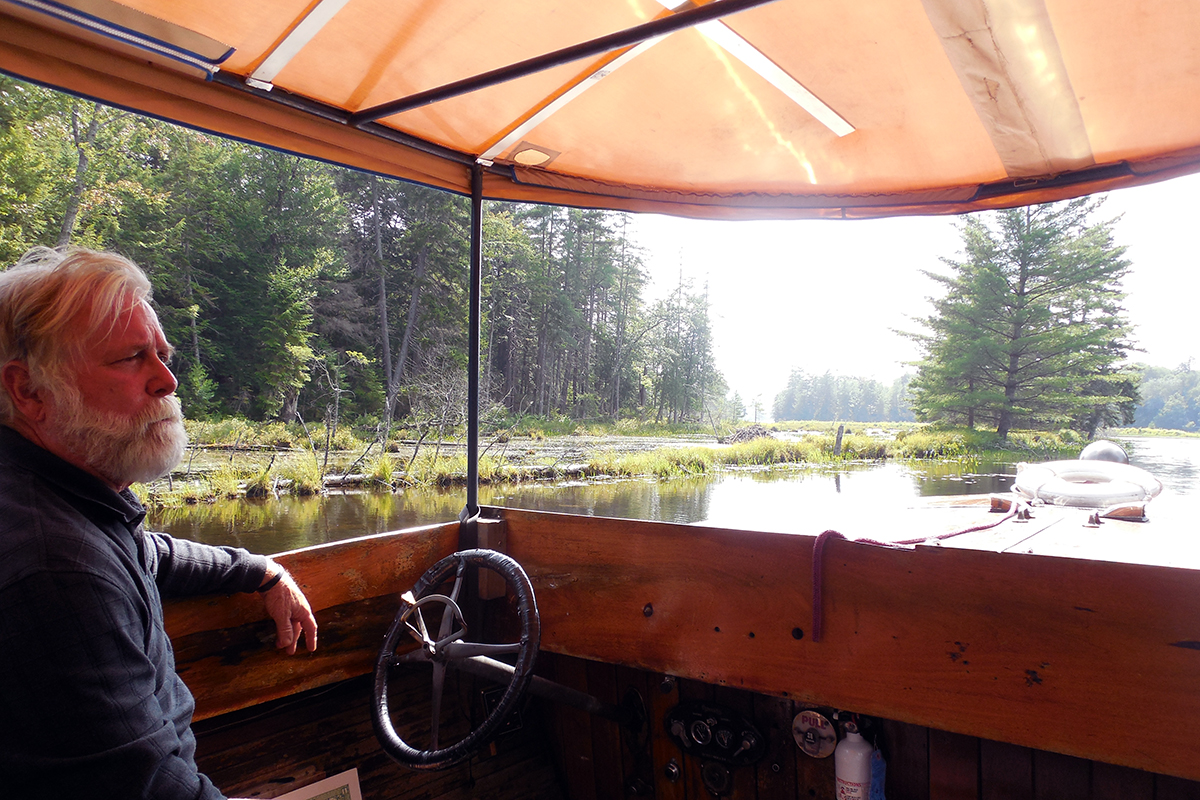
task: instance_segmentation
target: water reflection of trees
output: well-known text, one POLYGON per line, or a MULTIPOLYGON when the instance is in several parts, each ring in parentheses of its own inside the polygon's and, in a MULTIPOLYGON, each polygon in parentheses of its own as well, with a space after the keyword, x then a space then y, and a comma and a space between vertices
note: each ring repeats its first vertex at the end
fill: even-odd
POLYGON ((710 494, 714 480, 706 477, 663 480, 617 480, 561 485, 532 484, 503 487, 486 487, 491 491, 481 491, 481 502, 494 505, 583 515, 641 519, 689 523, 707 518, 710 494))
POLYGON ((396 493, 340 493, 317 497, 284 496, 263 500, 227 500, 169 509, 156 509, 147 517, 147 528, 166 531, 174 536, 212 544, 241 546, 254 552, 273 553, 415 526, 456 519, 465 501, 462 491, 413 490, 396 493))

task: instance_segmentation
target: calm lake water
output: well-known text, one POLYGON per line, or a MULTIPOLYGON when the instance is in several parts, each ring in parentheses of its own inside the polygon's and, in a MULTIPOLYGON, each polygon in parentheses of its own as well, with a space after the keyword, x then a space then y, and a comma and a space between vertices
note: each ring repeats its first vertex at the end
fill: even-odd
MULTIPOLYGON (((1010 487, 1016 464, 975 462, 926 462, 845 465, 836 469, 738 470, 707 477, 658 481, 637 479, 547 483, 480 488, 482 504, 600 516, 631 518, 796 533, 818 533, 828 527, 850 530, 856 520, 878 519, 888 509, 901 509, 924 497, 1003 492, 1010 487)), ((255 552, 272 553, 456 518, 465 503, 465 492, 461 490, 406 490, 392 494, 333 492, 323 497, 225 501, 151 513, 147 526, 203 542, 243 546, 255 552)), ((1131 452, 1131 462, 1157 476, 1166 487, 1155 505, 1200 502, 1200 438, 1147 438, 1122 439, 1131 452)))

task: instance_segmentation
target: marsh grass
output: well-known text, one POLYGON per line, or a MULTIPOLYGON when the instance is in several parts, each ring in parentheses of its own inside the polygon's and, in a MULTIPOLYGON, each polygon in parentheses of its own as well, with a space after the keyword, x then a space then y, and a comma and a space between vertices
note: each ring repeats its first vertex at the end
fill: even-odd
POLYGON ((249 498, 265 498, 271 494, 276 483, 273 468, 275 461, 274 456, 267 465, 245 483, 245 495, 249 498))
POLYGON ((311 453, 302 453, 295 457, 288 459, 280 469, 279 474, 282 480, 289 482, 288 487, 291 494, 302 496, 307 496, 319 494, 324 490, 324 477, 317 461, 311 453))
POLYGON ((1154 427, 1124 427, 1110 429, 1104 432, 1105 438, 1124 437, 1161 437, 1184 438, 1200 438, 1200 432, 1193 430, 1165 429, 1154 427))
POLYGON ((761 438, 730 446, 720 451, 722 463, 740 466, 769 466, 792 463, 820 463, 832 459, 832 439, 829 440, 829 446, 825 447, 824 437, 809 436, 797 441, 792 441, 769 438, 761 438))
MULTIPOLYGON (((257 423, 238 418, 230 418, 210 421, 184 420, 190 442, 201 447, 219 448, 274 449, 278 450, 309 449, 309 440, 300 423, 265 422, 257 423)), ((348 426, 340 426, 330 440, 330 449, 336 451, 361 451, 365 449, 372 433, 359 432, 348 426)), ((320 449, 324 449, 327 433, 324 423, 318 423, 307 426, 314 444, 320 449)))
POLYGON ((605 475, 620 477, 650 476, 665 478, 689 475, 704 475, 720 462, 716 449, 705 447, 688 447, 684 448, 663 448, 646 452, 620 455, 604 454, 591 460, 586 469, 586 474, 594 476, 605 475))
POLYGON ((895 458, 920 459, 977 459, 983 457, 996 461, 1035 459, 1074 458, 1087 442, 1077 433, 1068 429, 1056 432, 1011 431, 1007 441, 1001 441, 993 432, 961 428, 951 429, 925 428, 897 433, 889 456, 895 458))
POLYGON ((214 499, 203 481, 195 480, 191 481, 175 481, 172 487, 162 483, 134 484, 130 488, 142 504, 148 507, 163 508, 179 508, 198 504, 202 501, 214 499))
MULTIPOLYGON (((467 474, 467 459, 463 454, 437 456, 422 454, 414 462, 404 478, 405 484, 415 486, 453 486, 465 483, 467 474)), ((509 479, 502 460, 488 456, 481 456, 479 460, 479 481, 484 484, 495 483, 509 479)))
POLYGON ((604 455, 591 460, 587 472, 592 475, 672 477, 703 474, 725 467, 763 466, 768 467, 801 464, 825 465, 829 464, 897 459, 931 459, 960 461, 1044 459, 1056 457, 1073 457, 1083 447, 1079 437, 1071 432, 1049 433, 1016 432, 1003 444, 991 433, 967 430, 939 430, 910 426, 891 439, 857 433, 843 434, 841 452, 835 455, 836 433, 814 433, 797 440, 761 438, 720 448, 711 447, 667 448, 627 455, 604 455))
POLYGON ((242 490, 243 481, 248 477, 245 470, 231 465, 227 465, 216 469, 204 476, 208 486, 208 493, 203 499, 237 498, 242 490))
POLYGON ((850 461, 879 460, 887 457, 886 444, 868 436, 843 437, 841 456, 834 456, 835 436, 809 436, 797 441, 762 438, 723 447, 663 448, 643 453, 620 455, 604 455, 591 461, 587 474, 627 477, 643 476, 670 477, 702 475, 730 466, 760 466, 769 467, 800 463, 819 464, 850 461))
MULTIPOLYGON (((585 464, 563 464, 548 458, 512 465, 503 456, 485 453, 479 461, 480 483, 518 482, 566 477, 678 478, 703 476, 727 468, 759 467, 768 469, 799 465, 824 465, 893 459, 938 460, 965 462, 1039 460, 1074 457, 1086 442, 1075 432, 1011 432, 1007 442, 1000 442, 992 432, 964 429, 940 429, 913 423, 806 422, 775 423, 767 427, 779 434, 806 432, 789 438, 762 438, 731 445, 672 445, 642 452, 619 454, 606 451, 592 456, 585 464), (834 455, 837 425, 845 425, 841 453, 834 455)), ((235 450, 288 448, 267 459, 244 452, 199 477, 179 476, 169 485, 164 481, 135 488, 144 502, 160 507, 174 507, 242 496, 265 497, 280 492, 304 496, 323 492, 322 452, 313 453, 300 427, 279 423, 255 424, 233 419, 187 424, 194 443, 235 450)), ((425 448, 411 464, 390 447, 365 461, 363 469, 367 485, 386 491, 410 486, 423 487, 462 485, 466 479, 466 456, 425 448)), ((696 426, 668 426, 631 420, 586 427, 567 420, 513 419, 504 432, 537 440, 568 433, 608 436, 650 436, 695 435, 696 426)), ((345 426, 333 440, 339 449, 366 451, 366 443, 345 426)), ((310 426, 314 444, 323 449, 324 427, 310 426)), ((397 427, 392 432, 403 439, 407 432, 397 427)))
POLYGON ((393 455, 385 452, 369 460, 364 474, 368 481, 377 485, 391 487, 396 477, 396 465, 393 455))
POLYGON ((835 434, 839 426, 844 427, 846 434, 864 433, 868 431, 880 431, 889 434, 928 428, 928 424, 913 422, 856 422, 816 420, 790 420, 786 421, 767 423, 763 426, 771 431, 788 433, 793 432, 826 433, 835 434))
MULTIPOLYGON (((582 422, 565 417, 537 417, 528 415, 501 418, 494 421, 485 435, 498 436, 502 433, 509 436, 527 437, 537 441, 559 436, 632 436, 667 437, 694 434, 713 434, 712 428, 709 424, 687 423, 667 423, 631 418, 623 418, 617 421, 597 420, 582 422)), ((733 425, 718 426, 719 436, 733 431, 733 425)))

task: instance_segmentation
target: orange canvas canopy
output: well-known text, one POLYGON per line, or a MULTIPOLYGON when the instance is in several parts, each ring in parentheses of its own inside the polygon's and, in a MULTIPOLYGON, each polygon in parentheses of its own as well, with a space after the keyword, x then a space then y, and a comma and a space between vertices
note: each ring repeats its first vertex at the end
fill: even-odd
POLYGON ((949 213, 1041 202, 1168 178, 1200 169, 1200 4, 1187 0, 1140 3, 1118 0, 726 0, 669 7, 655 0, 151 0, 0 0, 0 71, 205 130, 462 193, 469 193, 472 164, 483 164, 483 195, 488 198, 722 218, 862 217, 949 213), (539 70, 507 69, 533 59, 539 70))

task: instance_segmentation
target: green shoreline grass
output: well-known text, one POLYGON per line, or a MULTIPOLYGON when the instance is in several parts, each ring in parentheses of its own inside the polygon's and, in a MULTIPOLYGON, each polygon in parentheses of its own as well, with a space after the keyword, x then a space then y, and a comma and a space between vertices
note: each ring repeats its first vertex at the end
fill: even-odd
MULTIPOLYGON (((1020 461, 1075 457, 1086 442, 1074 432, 1013 432, 1003 444, 992 433, 963 429, 935 429, 917 424, 848 423, 840 454, 834 455, 837 422, 769 424, 774 437, 790 435, 794 438, 760 438, 737 444, 670 445, 643 452, 624 454, 598 453, 581 463, 563 464, 544 459, 542 463, 518 464, 486 454, 480 458, 480 483, 522 482, 570 477, 666 478, 703 475, 731 468, 793 468, 798 465, 820 466, 892 460, 967 460, 1020 461)), ((288 426, 278 422, 256 425, 240 419, 213 423, 188 423, 189 435, 199 448, 221 454, 230 453, 229 463, 200 474, 134 487, 148 505, 167 507, 243 497, 269 497, 278 493, 305 495, 323 492, 328 474, 341 474, 334 468, 321 473, 326 435, 323 426, 288 426), (266 466, 246 459, 247 454, 275 450, 266 466)), ((461 485, 467 480, 465 455, 434 456, 434 445, 427 442, 410 466, 407 457, 373 451, 347 427, 330 440, 330 453, 338 456, 336 463, 358 462, 355 472, 363 476, 356 486, 387 492, 406 487, 461 485)), ((620 423, 569 431, 577 435, 601 436, 696 435, 697 429, 663 431, 620 423)), ((499 442, 523 435, 533 442, 559 435, 527 424, 522 429, 515 425, 492 438, 499 442)), ((400 428, 398 440, 410 434, 400 428)))
POLYGON ((1110 437, 1116 438, 1133 437, 1156 437, 1189 438, 1200 438, 1200 432, 1169 429, 1163 429, 1152 427, 1139 428, 1135 427, 1121 428, 1110 429, 1105 433, 1110 437))

